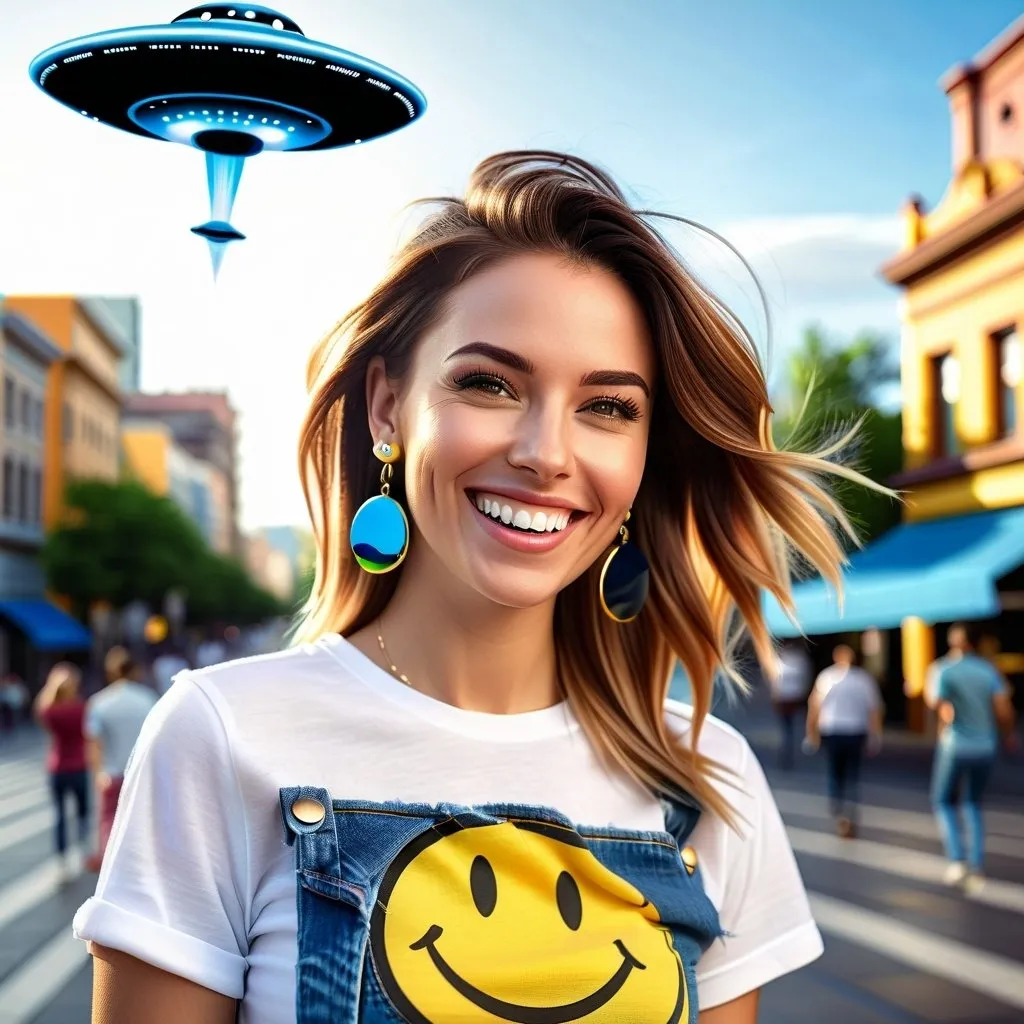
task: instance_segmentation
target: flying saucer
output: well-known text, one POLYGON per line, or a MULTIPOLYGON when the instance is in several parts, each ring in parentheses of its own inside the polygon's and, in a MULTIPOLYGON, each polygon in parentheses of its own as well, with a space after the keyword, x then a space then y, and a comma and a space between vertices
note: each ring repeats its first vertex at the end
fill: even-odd
POLYGON ((225 245, 245 237, 230 224, 230 214, 245 160, 264 151, 290 152, 324 150, 358 144, 395 132, 421 117, 427 105, 422 92, 397 73, 356 54, 306 38, 296 22, 275 10, 251 4, 210 3, 192 8, 165 25, 112 30, 67 41, 44 51, 30 63, 31 78, 50 96, 87 118, 148 138, 190 145, 206 153, 212 219, 192 230, 209 241, 215 274, 225 245))

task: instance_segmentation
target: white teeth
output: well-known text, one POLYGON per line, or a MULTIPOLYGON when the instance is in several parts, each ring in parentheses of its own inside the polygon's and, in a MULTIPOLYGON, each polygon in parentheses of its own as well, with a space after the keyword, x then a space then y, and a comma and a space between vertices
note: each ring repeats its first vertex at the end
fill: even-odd
POLYGON ((500 500, 479 493, 474 496, 474 501, 479 511, 507 525, 525 531, 540 532, 554 532, 566 529, 572 514, 568 511, 553 510, 545 512, 529 507, 515 507, 500 500))

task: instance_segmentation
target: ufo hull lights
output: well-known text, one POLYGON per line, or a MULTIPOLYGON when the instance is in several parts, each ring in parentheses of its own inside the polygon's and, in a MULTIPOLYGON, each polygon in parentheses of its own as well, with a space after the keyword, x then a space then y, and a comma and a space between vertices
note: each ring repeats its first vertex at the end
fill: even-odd
POLYGON ((389 70, 341 50, 315 44, 297 35, 236 29, 212 31, 205 25, 196 28, 192 22, 170 26, 106 33, 77 40, 46 51, 33 61, 30 71, 37 84, 53 98, 84 115, 129 132, 155 138, 163 136, 138 124, 127 112, 156 96, 221 95, 242 96, 312 113, 330 128, 323 137, 301 148, 307 150, 335 148, 384 136, 405 126, 423 114, 426 101, 413 85, 389 70))

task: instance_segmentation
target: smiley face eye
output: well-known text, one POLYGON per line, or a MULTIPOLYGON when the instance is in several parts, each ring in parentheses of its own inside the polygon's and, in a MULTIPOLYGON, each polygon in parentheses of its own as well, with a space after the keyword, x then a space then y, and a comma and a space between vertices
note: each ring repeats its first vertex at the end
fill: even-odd
POLYGON ((559 876, 556 883, 556 899, 560 914, 567 927, 574 931, 579 929, 582 919, 582 902, 579 888, 574 878, 567 871, 563 871, 559 876))
POLYGON ((479 913, 484 917, 489 917, 495 908, 497 897, 497 887, 495 873, 488 860, 483 855, 477 855, 472 862, 470 873, 470 885, 474 903, 479 913))

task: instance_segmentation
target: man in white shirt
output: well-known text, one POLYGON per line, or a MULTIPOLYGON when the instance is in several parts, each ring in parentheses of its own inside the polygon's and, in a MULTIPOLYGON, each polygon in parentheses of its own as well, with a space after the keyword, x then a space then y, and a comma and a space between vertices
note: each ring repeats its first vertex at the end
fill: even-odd
POLYGON ((108 685, 88 700, 86 707, 85 727, 87 760, 93 773, 99 808, 99 835, 97 852, 86 863, 90 870, 99 871, 112 827, 118 799, 129 759, 146 717, 157 701, 157 694, 139 681, 140 672, 128 651, 120 646, 111 649, 104 660, 108 685))
POLYGON ((837 831, 841 837, 852 838, 856 832, 855 817, 861 757, 866 748, 872 756, 880 750, 884 707, 877 682, 868 672, 855 666, 855 651, 845 643, 833 650, 833 664, 819 674, 808 704, 807 741, 813 748, 824 746, 828 760, 828 788, 837 831))

